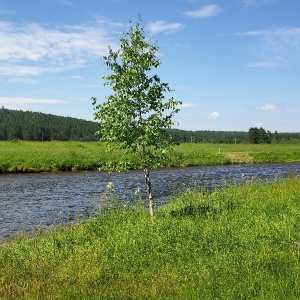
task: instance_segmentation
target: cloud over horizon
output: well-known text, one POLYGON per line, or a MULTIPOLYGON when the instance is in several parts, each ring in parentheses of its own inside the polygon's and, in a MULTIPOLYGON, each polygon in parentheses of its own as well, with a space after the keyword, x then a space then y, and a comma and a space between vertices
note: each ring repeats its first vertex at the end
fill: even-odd
POLYGON ((0 106, 2 106, 9 109, 27 111, 25 110, 36 111, 42 111, 45 105, 54 105, 67 103, 67 101, 62 100, 58 99, 40 98, 18 97, 0 97, 0 106))
POLYGON ((20 104, 55 104, 64 103, 67 102, 62 100, 56 99, 38 98, 36 98, 18 97, 0 97, 0 103, 1 105, 20 104))
POLYGON ((278 108, 275 104, 269 103, 267 104, 266 104, 262 106, 257 107, 255 107, 259 110, 274 111, 278 109, 278 108))

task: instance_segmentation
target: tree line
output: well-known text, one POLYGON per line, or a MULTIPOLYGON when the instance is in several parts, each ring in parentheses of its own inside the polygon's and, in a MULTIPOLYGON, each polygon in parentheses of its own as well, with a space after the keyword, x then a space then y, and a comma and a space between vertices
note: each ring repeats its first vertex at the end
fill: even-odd
MULTIPOLYGON (((94 134, 99 131, 100 127, 98 122, 82 120, 77 118, 65 117, 35 112, 16 110, 10 110, 3 107, 0 110, 0 140, 13 140, 15 139, 33 141, 49 141, 53 140, 62 141, 98 141, 101 137, 94 134)), ((205 130, 199 131, 190 131, 175 129, 171 129, 170 131, 176 143, 209 143, 228 144, 251 143, 255 144, 264 143, 300 143, 300 133, 280 133, 276 131, 273 133, 262 128, 250 128, 248 132, 242 131, 209 131, 205 130)))
POLYGON ((248 133, 240 131, 209 131, 205 130, 199 131, 188 131, 176 129, 172 129, 171 132, 175 141, 175 142, 179 143, 183 142, 184 143, 224 143, 228 144, 241 143, 246 143, 248 140, 248 133))
POLYGON ((201 143, 234 144, 247 143, 258 144, 267 143, 265 144, 276 143, 300 143, 300 133, 280 133, 276 131, 273 133, 262 128, 250 128, 248 132, 240 131, 189 131, 174 129, 171 130, 172 134, 174 138, 177 143, 183 142, 188 143, 201 143))
POLYGON ((248 132, 248 139, 250 143, 255 144, 261 144, 282 143, 300 143, 300 133, 279 133, 276 131, 272 134, 269 130, 265 130, 265 129, 261 127, 259 128, 255 127, 251 127, 248 132))
POLYGON ((100 139, 94 134, 99 128, 99 123, 68 117, 64 117, 36 112, 5 109, 3 106, 0 110, 0 140, 15 140, 13 139, 32 141, 52 141, 50 140, 65 141, 71 140, 74 141, 95 141, 100 139))

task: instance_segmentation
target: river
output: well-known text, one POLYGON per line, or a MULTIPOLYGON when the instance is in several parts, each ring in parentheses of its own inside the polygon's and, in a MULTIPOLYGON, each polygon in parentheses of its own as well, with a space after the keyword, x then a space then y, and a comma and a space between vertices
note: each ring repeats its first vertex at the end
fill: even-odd
MULTIPOLYGON (((20 233, 30 232, 40 228, 50 228, 62 223, 75 222, 80 219, 84 219, 91 215, 95 215, 105 192, 108 183, 112 181, 116 193, 121 200, 123 205, 128 205, 130 201, 136 199, 135 191, 139 186, 142 192, 140 197, 145 198, 145 183, 142 171, 128 171, 120 173, 94 172, 86 172, 45 173, 23 174, 0 174, 0 239, 7 238, 20 233)), ((158 206, 169 201, 178 193, 188 188, 192 189, 221 187, 226 183, 239 182, 243 180, 248 181, 254 179, 271 181, 278 177, 292 175, 300 175, 300 164, 295 162, 290 164, 265 164, 259 165, 255 164, 205 167, 176 168, 155 170, 151 171, 151 176, 156 204, 158 206)))

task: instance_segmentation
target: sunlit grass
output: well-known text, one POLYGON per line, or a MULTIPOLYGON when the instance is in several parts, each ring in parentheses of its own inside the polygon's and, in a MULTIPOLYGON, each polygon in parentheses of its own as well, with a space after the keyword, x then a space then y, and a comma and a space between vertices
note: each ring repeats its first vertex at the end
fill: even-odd
POLYGON ((31 237, 24 237, 0 247, 0 299, 7 299, 300 299, 300 249, 297 244, 300 240, 300 178, 291 178, 270 184, 254 183, 228 187, 221 191, 205 192, 196 192, 188 191, 169 204, 158 209, 153 220, 149 216, 144 210, 117 207, 107 210, 94 219, 44 234, 38 231, 31 237))
POLYGON ((296 144, 190 144, 186 143, 175 147, 175 154, 177 154, 175 165, 180 166, 216 165, 221 165, 241 163, 272 163, 295 162, 300 162, 300 147, 296 144))
MULTIPOLYGON (((0 142, 0 173, 9 172, 45 172, 62 171, 95 170, 105 166, 109 161, 116 165, 120 162, 120 157, 124 156, 124 152, 118 151, 107 152, 104 144, 99 142, 32 142, 18 141, 16 142, 0 142)), ((158 162, 156 167, 206 166, 207 165, 221 165, 241 163, 270 163, 293 162, 300 162, 300 149, 298 144, 283 144, 257 145, 245 144, 229 145, 223 144, 219 145, 213 144, 189 144, 185 143, 175 147, 170 161, 166 161, 158 162)), ((128 169, 137 169, 141 167, 136 155, 126 156, 126 164, 128 169)))

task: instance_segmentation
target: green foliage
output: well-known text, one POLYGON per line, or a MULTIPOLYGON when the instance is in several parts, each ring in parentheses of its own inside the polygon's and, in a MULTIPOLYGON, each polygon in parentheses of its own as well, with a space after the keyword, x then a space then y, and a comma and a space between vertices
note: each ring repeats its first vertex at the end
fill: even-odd
MULTIPOLYGON (((259 128, 254 127, 250 128, 248 133, 249 137, 249 142, 255 144, 259 144, 263 143, 270 144, 272 141, 272 133, 269 131, 265 131, 265 129, 261 128, 263 127, 259 128)), ((279 137, 276 135, 275 135, 277 142, 279 137)))
MULTIPOLYGON (((110 74, 103 77, 105 86, 110 86, 114 93, 106 97, 106 101, 97 105, 97 98, 92 98, 92 102, 96 111, 94 115, 96 120, 100 120, 101 132, 101 140, 107 143, 109 151, 113 149, 124 149, 127 154, 137 153, 145 175, 147 190, 149 201, 149 211, 151 216, 153 216, 153 200, 152 189, 149 170, 158 164, 156 162, 166 159, 170 157, 167 151, 171 149, 173 142, 171 134, 167 130, 174 125, 172 118, 179 111, 178 106, 181 102, 175 101, 173 97, 165 101, 165 93, 171 92, 169 85, 161 82, 159 76, 152 74, 154 68, 156 68, 161 64, 160 60, 155 56, 158 49, 157 45, 146 39, 144 32, 144 28, 140 26, 139 22, 136 22, 135 26, 131 25, 128 32, 124 33, 124 37, 120 37, 120 50, 114 51, 109 47, 109 55, 103 58, 110 74)), ((128 168, 126 164, 117 164, 119 165, 109 164, 112 169, 120 171, 128 168)))
POLYGON ((154 223, 148 216, 145 211, 125 208, 107 210, 96 218, 88 221, 46 233, 38 231, 31 236, 17 239, 0 247, 0 299, 7 299, 252 299, 300 299, 300 254, 299 197, 300 181, 298 177, 269 184, 258 183, 245 184, 239 187, 231 186, 222 191, 202 192, 187 192, 164 207, 157 210, 154 223))
POLYGON ((110 74, 103 77, 105 86, 110 86, 114 93, 106 97, 106 101, 97 104, 97 99, 92 98, 95 111, 95 119, 100 121, 100 126, 101 140, 107 143, 110 150, 114 148, 123 149, 131 153, 138 153, 143 167, 149 167, 165 156, 166 151, 172 143, 172 139, 170 133, 166 130, 175 124, 171 119, 178 110, 177 106, 180 102, 176 101, 172 98, 165 100, 165 93, 172 91, 167 83, 161 83, 160 78, 156 75, 152 75, 152 69, 158 67, 161 63, 155 55, 158 49, 156 44, 146 39, 144 32, 144 28, 137 22, 134 26, 131 25, 129 31, 124 34, 124 37, 120 38, 120 49, 116 51, 109 49, 109 55, 103 58, 110 74))
POLYGON ((30 141, 49 141, 53 140, 62 141, 96 141, 97 139, 94 133, 98 128, 98 124, 95 122, 87 121, 69 117, 62 117, 53 115, 27 111, 10 110, 2 108, 0 111, 0 140, 14 140, 16 139, 30 141))

